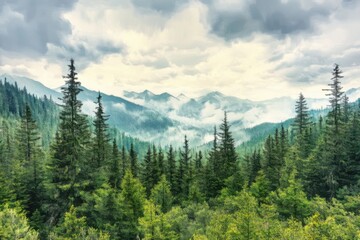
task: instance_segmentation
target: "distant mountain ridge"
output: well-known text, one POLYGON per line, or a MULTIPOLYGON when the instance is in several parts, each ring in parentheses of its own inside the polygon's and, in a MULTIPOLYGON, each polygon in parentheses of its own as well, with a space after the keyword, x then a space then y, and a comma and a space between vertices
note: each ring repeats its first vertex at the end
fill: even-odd
MULTIPOLYGON (((110 115, 109 124, 133 136, 146 141, 150 141, 157 144, 181 143, 184 135, 187 135, 193 145, 201 145, 212 140, 213 126, 221 123, 225 110, 228 114, 228 118, 232 126, 232 131, 239 144, 250 139, 247 128, 268 122, 282 122, 295 116, 294 109, 296 100, 289 97, 283 97, 262 101, 253 101, 225 95, 219 91, 210 92, 197 98, 190 98, 183 94, 176 97, 166 92, 159 94, 146 90, 142 92, 124 91, 121 97, 102 93, 105 112, 110 115)), ((51 89, 36 81, 25 77, 2 74, 0 78, 13 84, 17 83, 20 88, 26 87, 27 91, 39 97, 46 95, 58 101, 62 95, 60 89, 51 89)), ((79 94, 79 98, 83 103, 83 111, 92 117, 95 110, 95 100, 99 93, 82 86, 83 91, 79 94)), ((307 99, 309 107, 317 109, 324 108, 329 103, 325 97, 320 99, 307 99)), ((360 88, 353 88, 346 92, 352 101, 360 98, 360 88)))

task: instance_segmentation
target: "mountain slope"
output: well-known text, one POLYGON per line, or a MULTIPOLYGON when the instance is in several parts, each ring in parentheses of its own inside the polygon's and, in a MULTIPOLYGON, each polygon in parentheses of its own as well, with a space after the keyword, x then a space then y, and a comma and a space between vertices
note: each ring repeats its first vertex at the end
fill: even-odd
MULTIPOLYGON (((213 126, 220 124, 226 110, 231 129, 238 144, 248 141, 252 136, 245 130, 263 123, 276 123, 283 122, 295 116, 294 108, 296 99, 285 97, 276 98, 264 101, 253 101, 225 95, 219 92, 211 92, 197 98, 190 98, 182 94, 176 97, 168 93, 156 94, 146 90, 140 93, 124 91, 123 97, 103 94, 103 103, 106 113, 110 115, 109 124, 128 134, 143 140, 155 143, 181 145, 184 134, 188 136, 193 146, 205 144, 212 139, 213 126)), ((20 87, 26 87, 27 91, 38 96, 48 95, 58 102, 61 95, 60 88, 55 91, 34 80, 27 78, 2 74, 0 79, 6 77, 8 82, 15 83, 20 87)), ((78 95, 83 104, 83 111, 92 117, 95 110, 95 102, 98 92, 82 87, 83 91, 78 95)), ((309 109, 323 109, 328 105, 328 101, 325 97, 318 99, 307 99, 309 109)), ((360 96, 360 89, 355 88, 346 92, 352 102, 360 96)))

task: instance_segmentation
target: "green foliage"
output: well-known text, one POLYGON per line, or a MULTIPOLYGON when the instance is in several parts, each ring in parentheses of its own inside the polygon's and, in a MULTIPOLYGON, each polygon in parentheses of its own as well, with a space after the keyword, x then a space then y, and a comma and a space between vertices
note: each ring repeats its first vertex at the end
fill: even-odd
POLYGON ((296 179, 296 172, 297 171, 293 170, 290 175, 288 182, 288 186, 284 188, 279 188, 276 193, 275 191, 271 197, 275 203, 277 207, 277 212, 282 216, 286 218, 290 218, 296 219, 304 223, 305 218, 309 216, 310 212, 310 204, 306 196, 305 192, 303 192, 302 186, 298 179, 296 179))
POLYGON ((86 217, 78 217, 76 209, 74 206, 71 206, 69 211, 65 213, 65 217, 63 223, 60 224, 50 236, 50 239, 57 240, 63 240, 82 239, 89 240, 93 239, 102 240, 106 240, 110 239, 108 235, 101 232, 99 232, 92 228, 87 227, 86 221, 86 217))
POLYGON ((160 210, 164 213, 168 212, 171 209, 173 201, 173 198, 168 181, 167 182, 166 178, 164 174, 161 178, 160 182, 152 189, 151 195, 151 199, 158 207, 159 205, 160 210))
POLYGON ((139 234, 139 230, 138 219, 143 216, 144 205, 145 201, 145 190, 138 179, 134 178, 131 171, 127 171, 122 181, 121 188, 122 190, 120 194, 119 199, 122 210, 122 215, 121 224, 122 228, 120 229, 122 237, 126 239, 133 239, 139 234))
POLYGON ((342 77, 339 67, 335 66, 329 92, 331 107, 329 114, 323 116, 307 110, 305 99, 301 93, 295 107, 296 115, 293 126, 290 120, 280 124, 264 124, 251 131, 258 131, 257 140, 246 146, 245 156, 235 151, 235 140, 232 136, 226 112, 218 132, 214 128, 214 140, 209 153, 190 148, 187 136, 178 155, 171 146, 163 148, 137 140, 108 127, 107 123, 108 117, 103 110, 100 93, 96 101, 95 118, 90 119, 81 112, 81 102, 77 99, 81 91, 74 65, 71 60, 63 92, 61 111, 58 115, 58 107, 49 99, 38 99, 7 83, 0 84, 0 239, 238 239, 360 239, 360 151, 360 108, 351 104, 341 91, 340 81, 342 77), (111 147, 109 143, 110 137, 114 139, 111 147), (52 139, 51 149, 46 148, 52 139), (59 125, 54 116, 59 116, 59 125), (309 120, 314 116, 314 124, 309 120), (58 132, 52 137, 56 127, 58 132), (44 115, 50 117, 46 122, 44 115))
POLYGON ((63 103, 62 110, 60 113, 60 125, 52 149, 51 178, 51 182, 56 192, 54 195, 54 202, 55 206, 53 214, 61 216, 68 208, 71 205, 79 206, 83 201, 80 193, 85 187, 89 178, 89 172, 87 171, 90 166, 87 164, 88 156, 90 134, 88 124, 85 116, 81 112, 82 103, 78 99, 78 95, 81 91, 80 84, 77 80, 77 74, 75 71, 74 61, 70 60, 69 73, 65 78, 67 79, 66 84, 62 89, 63 97, 62 99, 63 103))
POLYGON ((190 189, 191 173, 191 161, 190 148, 189 148, 187 136, 185 134, 183 149, 180 153, 179 166, 177 176, 177 180, 176 182, 177 186, 178 200, 179 200, 183 201, 188 199, 190 189))
POLYGON ((6 204, 0 212, 0 238, 8 240, 12 239, 35 240, 39 239, 38 237, 38 233, 34 230, 30 228, 28 221, 24 213, 15 209, 9 208, 6 204))

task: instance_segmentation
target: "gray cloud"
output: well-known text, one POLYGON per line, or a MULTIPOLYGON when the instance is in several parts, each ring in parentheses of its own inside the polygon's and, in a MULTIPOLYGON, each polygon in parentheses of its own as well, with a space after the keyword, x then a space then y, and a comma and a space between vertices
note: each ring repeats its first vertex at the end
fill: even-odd
POLYGON ((311 31, 313 27, 311 22, 316 19, 328 17, 334 9, 332 4, 325 4, 308 3, 311 5, 306 8, 302 6, 300 1, 263 0, 256 0, 251 2, 242 9, 233 8, 217 10, 215 4, 210 5, 211 12, 209 15, 209 19, 213 33, 224 38, 229 40, 237 38, 242 38, 248 36, 254 32, 262 32, 280 36, 305 31, 311 31))
POLYGON ((123 49, 122 47, 114 44, 110 42, 103 42, 105 41, 97 43, 96 45, 89 45, 83 42, 80 42, 75 45, 71 45, 65 44, 61 47, 56 48, 47 54, 55 61, 59 61, 59 64, 73 57, 77 62, 77 68, 82 69, 86 68, 90 63, 98 62, 104 55, 116 53, 121 53, 123 49))
POLYGON ((61 17, 62 13, 71 9, 76 2, 72 0, 56 0, 52 1, 44 0, 28 0, 24 1, 20 0, 0 0, 0 48, 9 52, 19 53, 33 56, 45 54, 47 51, 47 44, 51 43, 56 45, 60 45, 65 37, 69 34, 71 34, 71 24, 61 17))
POLYGON ((165 14, 174 12, 177 8, 188 1, 185 0, 132 0, 132 3, 137 7, 147 10, 151 10, 159 12, 165 14))

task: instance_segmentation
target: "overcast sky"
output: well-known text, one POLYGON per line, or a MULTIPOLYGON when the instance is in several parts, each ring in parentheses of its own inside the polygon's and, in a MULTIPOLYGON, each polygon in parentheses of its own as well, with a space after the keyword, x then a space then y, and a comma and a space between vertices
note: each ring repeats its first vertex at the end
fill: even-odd
POLYGON ((121 96, 123 90, 132 91, 142 91, 146 89, 159 93, 166 91, 174 95, 182 93, 194 97, 209 91, 218 91, 241 98, 259 100, 282 96, 296 97, 301 90, 306 97, 325 97, 321 90, 329 83, 334 62, 339 64, 344 73, 343 85, 345 89, 360 86, 360 1, 356 0, 106 0, 0 0, 0 72, 25 76, 38 80, 53 89, 63 84, 62 75, 66 75, 69 59, 74 58, 81 82, 85 87, 121 96))

